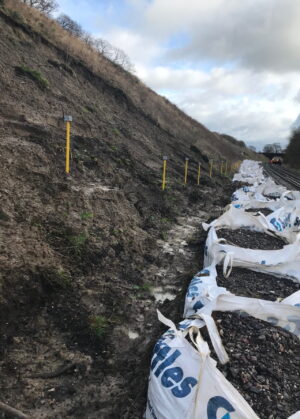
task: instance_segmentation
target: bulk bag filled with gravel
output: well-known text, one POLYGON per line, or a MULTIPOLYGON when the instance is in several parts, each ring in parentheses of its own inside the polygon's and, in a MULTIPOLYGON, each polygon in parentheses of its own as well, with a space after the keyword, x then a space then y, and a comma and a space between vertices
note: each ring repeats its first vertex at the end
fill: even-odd
POLYGON ((241 165, 239 171, 239 172, 234 175, 233 181, 238 181, 250 184, 258 184, 264 181, 265 177, 263 173, 263 169, 260 164, 259 162, 248 160, 244 160, 241 165))
POLYGON ((204 260, 204 264, 207 265, 214 263, 218 264, 223 262, 224 269, 224 276, 228 277, 231 271, 232 267, 241 267, 250 269, 259 272, 267 273, 282 277, 290 278, 296 282, 300 282, 300 239, 299 234, 292 244, 285 245, 282 249, 270 250, 261 250, 244 248, 227 244, 225 240, 217 236, 215 229, 211 226, 206 242, 204 260))
POLYGON ((216 362, 209 356, 210 352, 207 344, 202 338, 198 327, 192 326, 183 331, 177 330, 173 323, 160 316, 161 320, 171 328, 160 338, 155 347, 152 358, 145 419, 213 419, 224 417, 234 419, 258 419, 258 417, 240 394, 226 379, 216 367, 216 362), (186 337, 188 333, 190 340, 189 342, 186 337))
POLYGON ((230 205, 225 213, 220 216, 220 217, 209 224, 205 223, 202 223, 203 228, 206 232, 210 227, 214 227, 216 229, 224 228, 225 227, 233 229, 237 229, 242 227, 246 227, 254 231, 267 233, 270 228, 270 224, 266 218, 263 214, 255 215, 241 210, 232 205, 230 205))

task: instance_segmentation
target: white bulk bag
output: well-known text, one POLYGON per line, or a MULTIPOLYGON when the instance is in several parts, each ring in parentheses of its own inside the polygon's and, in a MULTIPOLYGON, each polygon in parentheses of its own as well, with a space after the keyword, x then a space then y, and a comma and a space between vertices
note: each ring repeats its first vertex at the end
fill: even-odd
POLYGON ((263 214, 255 215, 236 208, 232 205, 230 205, 225 213, 220 216, 220 217, 209 224, 205 223, 202 223, 203 228, 206 232, 210 227, 214 227, 215 229, 226 228, 237 229, 242 227, 246 227, 252 230, 259 232, 263 232, 269 234, 268 230, 270 227, 269 222, 263 214))
POLYGON ((297 307, 300 307, 300 290, 298 291, 297 291, 281 301, 281 303, 286 304, 290 304, 297 307))
POLYGON ((198 327, 191 326, 183 332, 176 329, 174 324, 160 315, 160 319, 171 328, 160 339, 155 346, 152 358, 145 419, 213 419, 230 413, 230 419, 258 419, 258 417, 239 393, 226 379, 216 367, 216 362, 210 358, 208 345, 202 338, 198 327), (188 332, 195 346, 189 343, 185 337, 188 332))
POLYGON ((256 188, 256 193, 266 196, 279 197, 280 197, 282 193, 286 192, 287 188, 281 185, 276 184, 273 180, 272 178, 268 178, 256 188))
POLYGON ((267 216, 266 219, 269 225, 269 228, 273 230, 279 236, 285 238, 289 243, 293 243, 296 239, 298 234, 300 231, 300 207, 298 203, 300 201, 291 201, 288 204, 280 208, 267 216), (297 202, 297 204, 294 203, 297 202))
POLYGON ((227 292, 226 288, 218 287, 216 280, 217 273, 216 268, 213 263, 212 265, 204 269, 196 274, 193 278, 188 288, 186 296, 183 317, 185 318, 189 317, 195 314, 197 310, 201 308, 207 304, 219 295, 227 292))

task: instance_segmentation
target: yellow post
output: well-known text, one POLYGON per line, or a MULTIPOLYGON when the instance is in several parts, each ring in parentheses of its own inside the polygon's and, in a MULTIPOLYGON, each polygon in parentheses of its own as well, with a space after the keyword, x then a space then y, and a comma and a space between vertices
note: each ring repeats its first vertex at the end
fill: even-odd
POLYGON ((198 172, 197 181, 197 185, 201 184, 200 183, 201 169, 201 165, 199 161, 198 166, 198 172))
POLYGON ((65 170, 68 175, 70 172, 70 134, 71 128, 72 116, 68 115, 66 115, 64 116, 64 120, 66 123, 66 149, 65 166, 65 170))
POLYGON ((188 170, 188 164, 189 158, 186 157, 185 160, 185 167, 184 180, 184 184, 187 184, 188 170))
POLYGON ((223 161, 221 161, 220 169, 220 173, 222 176, 223 172, 223 161))
POLYGON ((226 176, 227 172, 227 169, 228 163, 226 159, 225 166, 225 171, 224 175, 226 176))
POLYGON ((210 179, 212 177, 213 163, 212 159, 210 162, 210 179))
POLYGON ((162 184, 162 188, 163 192, 165 190, 166 182, 166 174, 167 160, 167 156, 164 156, 163 159, 163 169, 162 184))

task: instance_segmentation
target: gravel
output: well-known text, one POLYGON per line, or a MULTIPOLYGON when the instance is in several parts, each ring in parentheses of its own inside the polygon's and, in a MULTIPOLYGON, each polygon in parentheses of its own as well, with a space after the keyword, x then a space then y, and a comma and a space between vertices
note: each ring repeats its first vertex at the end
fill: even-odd
POLYGON ((257 249, 266 250, 270 250, 281 249, 286 243, 280 238, 268 235, 269 234, 255 232, 245 228, 242 228, 234 230, 226 229, 225 228, 217 231, 218 238, 225 238, 229 244, 245 248, 257 249))
POLYGON ((235 313, 226 313, 216 312, 214 315, 225 347, 230 358, 229 363, 223 366, 218 366, 220 370, 249 403, 260 418, 285 419, 300 409, 300 346, 297 337, 280 328, 273 327, 269 323, 250 317, 245 317, 235 313))
POLYGON ((274 301, 278 298, 285 298, 300 289, 300 285, 287 278, 279 278, 266 274, 252 271, 247 269, 234 267, 229 277, 230 278, 224 278, 221 266, 217 267, 218 274, 217 281, 219 286, 226 287, 231 292, 237 295, 247 297, 265 299, 270 301, 274 301))

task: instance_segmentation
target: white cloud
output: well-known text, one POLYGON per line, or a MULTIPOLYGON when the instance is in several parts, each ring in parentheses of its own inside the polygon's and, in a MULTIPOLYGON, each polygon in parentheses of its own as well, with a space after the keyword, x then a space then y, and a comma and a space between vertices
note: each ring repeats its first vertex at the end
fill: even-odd
POLYGON ((126 52, 137 69, 137 75, 149 86, 167 97, 190 115, 213 130, 230 134, 249 143, 261 145, 268 142, 281 141, 283 145, 289 134, 291 125, 299 113, 300 91, 300 76, 297 72, 300 66, 300 37, 298 36, 300 16, 300 0, 294 0, 153 0, 125 0, 128 7, 126 18, 122 25, 110 20, 110 15, 100 17, 103 21, 107 18, 106 24, 101 27, 101 36, 126 52))
POLYGON ((124 50, 131 60, 134 65, 138 66, 139 64, 148 65, 159 56, 164 53, 165 53, 165 49, 154 41, 154 40, 142 34, 140 34, 129 29, 118 28, 114 28, 101 35, 113 45, 124 50))
POLYGON ((258 74, 252 71, 243 69, 231 71, 223 68, 216 68, 207 72, 192 70, 175 70, 171 68, 157 67, 152 69, 139 67, 138 72, 139 76, 152 88, 165 95, 187 113, 207 126, 211 130, 229 134, 249 143, 260 146, 264 143, 278 141, 284 144, 289 134, 291 125, 297 116, 298 109, 294 101, 295 90, 294 85, 300 82, 300 75, 291 72, 287 80, 276 74, 266 72, 258 74))
POLYGON ((299 30, 300 12, 300 2, 296 0, 262 0, 258 1, 248 0, 212 0, 208 1, 200 0, 172 0, 172 6, 168 0, 154 0, 145 11, 146 30, 155 32, 156 36, 166 37, 179 32, 185 31, 191 37, 188 45, 176 51, 171 51, 168 59, 179 60, 188 60, 192 62, 198 62, 204 59, 209 59, 221 63, 225 61, 236 62, 244 66, 260 69, 269 69, 281 71, 298 69, 300 64, 300 56, 298 52, 300 48, 300 38, 297 34, 299 30))

